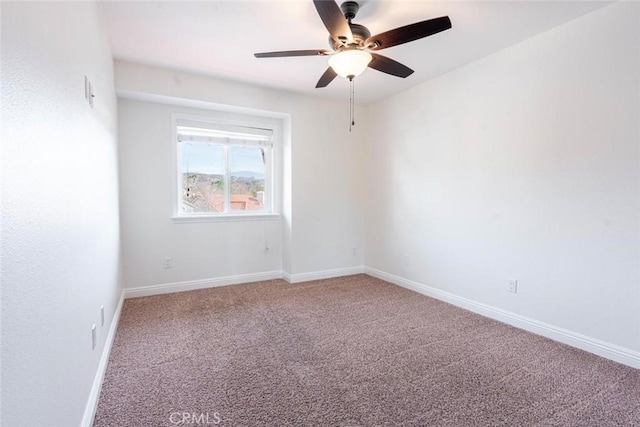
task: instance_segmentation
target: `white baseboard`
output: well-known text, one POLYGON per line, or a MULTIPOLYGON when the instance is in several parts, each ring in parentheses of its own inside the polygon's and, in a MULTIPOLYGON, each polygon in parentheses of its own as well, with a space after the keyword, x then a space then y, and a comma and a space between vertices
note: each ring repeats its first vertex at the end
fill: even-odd
POLYGON ((364 273, 364 266, 354 266, 356 267, 351 267, 306 273, 293 274, 285 273, 283 271, 282 278, 290 283, 299 283, 314 280, 326 279, 351 275, 364 273))
POLYGON ((123 291, 117 306, 113 315, 112 321, 106 338, 104 347, 101 356, 96 374, 91 388, 89 397, 81 423, 81 427, 91 427, 96 413, 100 394, 104 378, 106 371, 111 350, 115 337, 117 328, 125 297, 123 291))
POLYGON ((155 285, 135 287, 125 289, 125 298, 132 298, 180 292, 238 284, 277 279, 281 279, 283 276, 282 271, 276 271, 254 273, 199 280, 170 283, 155 285))
POLYGON ((356 274, 364 273, 364 266, 351 267, 306 273, 293 274, 283 271, 273 271, 215 278, 162 284, 128 288, 124 289, 125 298, 132 298, 156 295, 194 290, 238 284, 277 279, 283 279, 290 283, 298 283, 315 280, 345 276, 356 274))
POLYGON ((434 298, 519 328, 586 351, 640 370, 640 352, 638 352, 593 338, 533 319, 511 312, 465 298, 416 282, 369 267, 365 267, 364 272, 369 275, 434 298))

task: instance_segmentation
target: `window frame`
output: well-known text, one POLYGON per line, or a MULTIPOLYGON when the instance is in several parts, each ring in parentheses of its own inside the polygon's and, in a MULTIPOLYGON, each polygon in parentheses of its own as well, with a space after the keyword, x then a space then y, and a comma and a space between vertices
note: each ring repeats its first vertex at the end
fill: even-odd
POLYGON ((206 116, 191 114, 173 113, 172 117, 171 166, 172 174, 172 221, 177 223, 200 222, 264 220, 279 218, 281 172, 280 157, 282 129, 282 121, 275 118, 223 112, 214 112, 206 116), (180 199, 183 193, 181 162, 181 145, 178 139, 178 127, 187 125, 206 128, 225 127, 231 126, 238 127, 251 127, 272 130, 271 149, 265 151, 265 209, 261 211, 253 211, 231 210, 231 186, 229 164, 229 145, 222 144, 224 153, 225 171, 225 198, 226 212, 222 213, 205 212, 201 213, 186 213, 181 211, 180 199))

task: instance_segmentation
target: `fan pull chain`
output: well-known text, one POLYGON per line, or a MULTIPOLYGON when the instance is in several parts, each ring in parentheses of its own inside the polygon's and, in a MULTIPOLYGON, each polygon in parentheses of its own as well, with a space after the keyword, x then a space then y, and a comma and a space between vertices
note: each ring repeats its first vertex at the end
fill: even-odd
POLYGON ((355 107, 354 105, 355 101, 354 80, 353 78, 350 78, 350 124, 349 129, 351 133, 352 129, 352 128, 355 124, 355 107))

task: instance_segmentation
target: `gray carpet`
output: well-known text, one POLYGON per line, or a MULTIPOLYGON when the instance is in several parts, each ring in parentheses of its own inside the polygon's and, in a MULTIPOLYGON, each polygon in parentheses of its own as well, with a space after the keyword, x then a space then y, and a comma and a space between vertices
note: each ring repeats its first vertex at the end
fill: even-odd
POLYGON ((127 300, 124 306, 101 395, 94 425, 100 427, 199 425, 252 426, 640 426, 640 370, 636 370, 523 331, 365 275, 354 276, 292 285, 278 280, 127 300))

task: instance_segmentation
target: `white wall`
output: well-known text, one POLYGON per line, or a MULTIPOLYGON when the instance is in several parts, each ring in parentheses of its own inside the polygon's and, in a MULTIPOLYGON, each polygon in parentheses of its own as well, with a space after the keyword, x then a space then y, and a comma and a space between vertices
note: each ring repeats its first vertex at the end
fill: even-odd
POLYGON ((251 221, 194 223, 176 223, 171 220, 173 196, 172 188, 175 184, 172 153, 175 148, 172 138, 172 113, 187 114, 200 117, 211 117, 212 111, 149 102, 121 99, 119 103, 120 167, 122 234, 126 283, 135 287, 276 271, 282 270, 282 224, 280 219, 251 221), (167 270, 163 266, 165 257, 172 257, 173 268, 167 270), (268 244, 269 251, 264 250, 268 244))
POLYGON ((1 47, 2 95, 2 354, 2 403, 0 424, 7 426, 39 425, 76 426, 80 424, 114 312, 120 297, 118 196, 117 189, 116 102, 113 81, 112 60, 98 6, 92 3, 1 2, 2 43, 1 47), (96 97, 93 111, 84 100, 84 75, 91 79, 96 97), (97 322, 97 347, 92 351, 91 326, 97 322), (100 327, 100 307, 105 304, 106 324, 100 327))
POLYGON ((369 107, 365 113, 369 121, 369 151, 365 264, 369 267, 631 350, 640 351, 640 124, 639 4, 623 2, 609 6, 369 107), (507 293, 507 278, 518 279, 518 294, 507 293))
POLYGON ((358 126, 351 135, 348 129, 348 102, 327 101, 210 77, 116 61, 116 86, 120 95, 121 191, 125 287, 136 287, 196 280, 203 280, 280 270, 295 277, 303 274, 363 266, 362 229, 360 222, 362 173, 362 145, 358 126), (259 110, 290 118, 290 131, 285 131, 283 213, 282 220, 267 223, 272 251, 264 253, 264 222, 238 222, 177 224, 170 222, 172 177, 170 160, 171 138, 170 112, 187 112, 205 116, 207 109, 222 106, 244 110, 259 110), (174 268, 166 270, 162 267, 165 256, 174 257, 174 268), (181 104, 181 106, 149 102, 149 99, 181 104), (354 256, 352 246, 358 247, 354 256), (222 243, 216 236, 224 236, 222 243))

